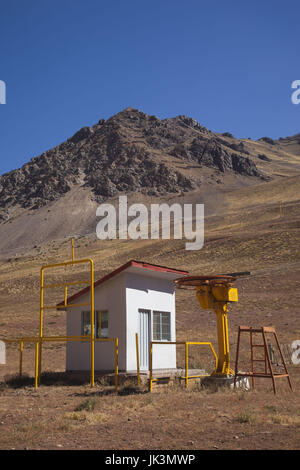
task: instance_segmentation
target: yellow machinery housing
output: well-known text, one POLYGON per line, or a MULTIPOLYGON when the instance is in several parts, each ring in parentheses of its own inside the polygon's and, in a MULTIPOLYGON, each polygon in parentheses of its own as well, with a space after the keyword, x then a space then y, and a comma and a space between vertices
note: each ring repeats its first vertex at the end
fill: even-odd
POLYGON ((236 288, 232 287, 235 278, 231 276, 223 275, 218 276, 190 276, 175 280, 175 284, 180 288, 196 288, 196 295, 201 307, 206 310, 213 310, 217 317, 218 354, 218 357, 216 369, 213 374, 228 376, 234 373, 230 368, 230 363, 227 312, 228 314, 227 304, 230 302, 238 302, 238 292, 236 288))

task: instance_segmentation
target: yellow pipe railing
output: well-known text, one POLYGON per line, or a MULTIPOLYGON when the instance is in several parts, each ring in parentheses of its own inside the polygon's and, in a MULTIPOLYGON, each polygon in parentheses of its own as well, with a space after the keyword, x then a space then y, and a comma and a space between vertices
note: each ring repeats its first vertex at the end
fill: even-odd
POLYGON ((95 323, 94 300, 94 263, 91 258, 75 260, 74 241, 72 237, 72 261, 61 262, 42 266, 40 273, 40 314, 39 337, 25 337, 14 339, 2 339, 7 343, 19 342, 19 374, 22 375, 23 355, 23 350, 24 342, 35 342, 35 389, 40 381, 42 362, 42 346, 43 342, 54 341, 86 341, 90 342, 90 364, 91 386, 94 387, 95 371, 95 341, 114 341, 115 361, 115 387, 118 392, 118 357, 119 351, 118 342, 118 338, 95 338, 95 334, 94 327, 95 323), (77 307, 90 306, 91 320, 91 331, 90 335, 66 336, 43 336, 44 310, 57 309, 55 310, 77 307), (44 284, 44 275, 45 270, 81 264, 86 264, 88 263, 90 267, 90 276, 89 280, 49 284, 44 284), (70 286, 80 285, 85 284, 90 285, 90 302, 67 304, 68 288, 70 286), (44 289, 55 289, 59 287, 64 287, 64 301, 63 305, 44 305, 44 289))
POLYGON ((90 281, 88 280, 81 280, 83 281, 65 282, 53 284, 47 284, 43 286, 45 290, 46 289, 49 288, 49 289, 53 289, 61 287, 65 287, 74 286, 85 284, 90 284, 90 281))
POLYGON ((42 346, 43 330, 44 312, 45 310, 56 309, 56 310, 70 308, 86 306, 90 306, 91 318, 91 331, 90 338, 91 356, 90 363, 91 387, 94 387, 94 365, 95 361, 94 344, 94 326, 95 322, 94 313, 94 263, 91 258, 85 259, 75 260, 74 251, 74 239, 72 239, 72 261, 69 261, 42 266, 41 270, 40 291, 40 328, 39 337, 40 341, 38 366, 39 368, 39 381, 41 376, 42 364, 42 346), (67 291, 68 285, 77 285, 70 282, 54 284, 53 285, 49 284, 45 288, 44 281, 44 272, 45 270, 77 265, 78 264, 89 264, 90 268, 90 277, 89 282, 85 280, 81 282, 77 281, 79 283, 90 285, 90 301, 81 303, 67 304, 67 291), (64 305, 44 305, 44 289, 63 287, 65 288, 64 299, 64 305))
MULTIPOLYGON (((82 335, 80 336, 43 336, 42 338, 38 337, 26 337, 10 339, 2 338, 1 341, 8 343, 19 343, 19 350, 20 354, 19 361, 19 375, 22 376, 23 356, 23 350, 24 342, 31 343, 35 343, 35 388, 37 388, 40 381, 40 371, 39 367, 41 343, 46 342, 68 342, 85 341, 90 342, 91 340, 89 335, 82 335)), ((118 337, 114 338, 94 338, 92 342, 114 342, 115 370, 115 389, 118 393, 118 356, 119 352, 118 343, 118 337)))
POLYGON ((150 349, 149 372, 149 390, 151 393, 153 386, 152 388, 153 382, 159 381, 159 378, 153 378, 153 344, 164 345, 185 345, 185 376, 182 377, 185 379, 185 384, 186 390, 188 387, 188 380, 190 379, 204 377, 208 376, 210 374, 206 374, 190 376, 188 374, 188 349, 189 345, 208 345, 213 353, 217 367, 218 360, 217 355, 211 343, 209 342, 196 342, 192 341, 178 342, 172 342, 150 341, 150 349))
POLYGON ((36 390, 38 388, 39 376, 39 341, 36 341, 35 346, 35 386, 36 390))

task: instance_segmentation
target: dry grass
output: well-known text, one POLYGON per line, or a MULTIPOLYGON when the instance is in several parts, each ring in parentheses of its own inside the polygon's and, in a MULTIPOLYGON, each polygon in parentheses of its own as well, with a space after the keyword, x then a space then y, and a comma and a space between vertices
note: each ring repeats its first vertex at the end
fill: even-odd
MULTIPOLYGON (((21 382, 16 373, 18 369, 18 350, 10 345, 7 351, 7 366, 1 366, 0 427, 0 448, 71 449, 294 449, 300 449, 299 425, 300 385, 299 366, 289 366, 294 389, 294 393, 289 392, 285 378, 278 381, 278 395, 273 395, 271 381, 264 379, 256 381, 257 388, 248 392, 240 390, 206 390, 197 385, 185 391, 183 382, 175 381, 171 387, 156 388, 153 394, 131 382, 120 383, 120 393, 116 396, 113 385, 104 378, 98 378, 94 389, 90 388, 88 380, 71 377, 64 373, 65 361, 65 348, 63 344, 48 344, 44 351, 44 372, 40 388, 36 391, 33 387, 34 347, 26 345, 24 351, 24 374, 21 382)), ((198 252, 187 252, 181 240, 170 241, 154 240, 100 242, 89 236, 78 241, 77 257, 91 256, 95 261, 97 278, 132 258, 188 270, 192 273, 204 274, 241 271, 251 271, 251 277, 238 280, 239 303, 230 306, 229 321, 231 358, 234 364, 238 324, 275 326, 281 342, 289 343, 300 336, 298 308, 299 302, 300 258, 296 249, 299 245, 300 203, 286 193, 284 218, 279 218, 275 197, 280 197, 280 186, 275 190, 272 185, 264 202, 263 188, 253 188, 253 201, 250 189, 227 199, 227 208, 224 213, 206 218, 205 247, 198 252)), ((38 332, 39 284, 39 270, 42 263, 63 259, 69 251, 69 242, 62 241, 43 248, 38 255, 27 254, 0 262, 0 310, 1 336, 29 335, 38 332)), ((194 293, 178 290, 176 299, 178 340, 211 341, 216 350, 216 321, 213 313, 200 310, 194 293)), ((215 363, 208 350, 194 348, 190 353, 190 364, 210 371, 215 363)), ((65 317, 60 311, 47 314, 46 327, 48 334, 65 334, 65 317)), ((247 367, 249 359, 249 340, 242 341, 241 357, 247 367)), ((178 348, 178 366, 182 366, 184 356, 178 348)))

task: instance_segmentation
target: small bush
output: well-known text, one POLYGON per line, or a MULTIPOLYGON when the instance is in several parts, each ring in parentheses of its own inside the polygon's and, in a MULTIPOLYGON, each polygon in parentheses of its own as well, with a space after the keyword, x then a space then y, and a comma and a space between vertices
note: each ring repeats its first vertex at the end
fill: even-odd
POLYGON ((84 401, 77 406, 74 411, 92 411, 95 409, 96 405, 96 400, 94 399, 88 399, 84 401))
POLYGON ((240 423, 244 423, 251 424, 255 422, 255 418, 253 414, 250 410, 247 410, 238 414, 236 418, 236 421, 240 423))

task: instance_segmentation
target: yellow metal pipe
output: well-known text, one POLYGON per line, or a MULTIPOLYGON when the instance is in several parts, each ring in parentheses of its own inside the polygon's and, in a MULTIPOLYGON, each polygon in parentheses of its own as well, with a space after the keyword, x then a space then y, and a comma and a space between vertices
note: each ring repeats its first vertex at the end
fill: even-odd
POLYGON ((86 284, 90 284, 90 280, 87 281, 85 280, 81 281, 67 282, 66 283, 62 282, 63 283, 49 284, 44 285, 44 289, 53 289, 68 286, 66 287, 79 285, 86 284))
POLYGON ((108 342, 115 341, 115 338, 94 338, 94 342, 108 342))
POLYGON ((42 340, 40 340, 39 343, 39 371, 38 376, 39 384, 41 380, 42 364, 42 340))
POLYGON ((65 292, 64 303, 65 308, 67 305, 67 300, 68 296, 67 291, 68 287, 66 284, 65 288, 65 292))
POLYGON ((153 344, 157 344, 161 345, 165 344, 168 345, 172 344, 179 345, 185 345, 185 376, 182 377, 185 379, 185 387, 188 388, 188 380, 192 378, 197 378, 209 376, 209 374, 190 376, 188 374, 188 345, 208 345, 213 353, 215 359, 216 369, 217 370, 218 361, 218 357, 211 343, 212 342, 199 342, 191 341, 181 342, 183 341, 177 342, 168 342, 164 343, 157 341, 151 341, 150 344, 150 364, 149 369, 150 373, 149 384, 149 391, 152 392, 152 383, 158 381, 158 379, 153 378, 153 366, 152 368, 153 360, 153 344))
POLYGON ((209 342, 196 342, 192 341, 194 342, 187 341, 186 343, 189 345, 211 345, 211 343, 209 342))
POLYGON ((95 335, 94 326, 95 322, 94 315, 94 265, 93 260, 90 260, 90 301, 91 307, 90 305, 91 313, 91 345, 90 343, 91 349, 91 387, 94 387, 94 379, 95 371, 94 373, 95 359, 95 346, 94 339, 95 335))
POLYGON ((42 342, 77 342, 75 341, 84 342, 82 341, 90 342, 90 337, 86 337, 86 336, 84 337, 62 337, 55 338, 49 337, 50 338, 44 337, 43 336, 42 342))
POLYGON ((189 377, 188 376, 188 344, 186 341, 185 346, 185 384, 186 390, 188 387, 188 381, 189 377))
POLYGON ((118 338, 115 338, 115 388, 117 394, 118 392, 118 338))
POLYGON ((183 378, 188 379, 199 378, 203 377, 210 376, 209 374, 202 374, 204 375, 200 375, 188 376, 189 377, 184 376, 183 378))
POLYGON ((24 342, 34 342, 39 339, 37 338, 39 337, 33 337, 31 338, 22 338, 10 339, 2 338, 1 341, 4 341, 6 343, 19 343, 21 339, 24 342))
POLYGON ((137 377, 138 385, 140 386, 141 383, 140 378, 140 374, 139 357, 139 352, 138 337, 138 333, 135 334, 136 342, 136 351, 137 367, 137 377))
POLYGON ((72 261, 69 261, 58 263, 46 265, 42 266, 42 270, 55 268, 62 267, 75 264, 93 263, 93 261, 91 258, 88 258, 84 259, 76 260, 72 261))
POLYGON ((173 342, 168 342, 170 341, 163 343, 165 342, 157 341, 154 341, 150 342, 154 345, 155 344, 160 344, 175 345, 182 344, 180 345, 185 345, 186 343, 185 341, 175 342, 177 341, 173 342))
POLYGON ((42 337, 43 333, 43 318, 44 300, 44 291, 43 293, 44 285, 44 270, 42 267, 40 277, 40 330, 39 334, 40 338, 42 337))
POLYGON ((226 375, 231 373, 230 367, 229 352, 228 330, 227 317, 227 307, 225 303, 221 303, 215 308, 215 312, 217 317, 217 323, 218 345, 218 361, 216 371, 216 373, 220 373, 226 375))
POLYGON ((42 345, 43 329, 43 325, 44 317, 43 319, 44 311, 44 270, 45 269, 41 268, 40 279, 40 330, 39 334, 40 346, 38 349, 39 354, 38 367, 38 377, 40 381, 41 374, 42 354, 42 345))
MULTIPOLYGON (((37 388, 41 375, 42 353, 42 345, 43 341, 82 341, 86 340, 91 342, 91 385, 94 386, 94 342, 101 339, 95 338, 94 329, 95 322, 94 313, 94 265, 93 260, 89 258, 76 261, 74 256, 72 256, 72 261, 42 266, 40 273, 40 316, 39 337, 23 337, 14 339, 2 339, 7 343, 20 343, 20 354, 19 373, 22 374, 23 350, 24 342, 35 342, 35 388, 37 388), (91 336, 77 336, 69 337, 65 336, 49 337, 43 337, 44 309, 57 309, 62 308, 64 309, 77 306, 86 306, 90 304, 91 310, 92 325, 91 332, 91 336), (88 262, 90 265, 90 281, 79 281, 67 283, 44 285, 44 269, 55 268, 77 264, 83 264, 88 262), (89 303, 84 303, 67 305, 66 297, 68 285, 73 285, 86 284, 89 283, 91 291, 89 303), (65 289, 65 305, 60 307, 56 306, 44 306, 44 288, 59 287, 64 285, 65 289)), ((103 339, 104 341, 109 340, 114 341, 114 339, 103 339)), ((118 345, 117 347, 117 359, 118 357, 118 345)), ((116 372, 118 375, 118 367, 116 372)))
MULTIPOLYGON (((77 335, 79 336, 73 335, 75 336, 43 336, 41 340, 42 342, 61 341, 74 341, 78 340, 79 341, 83 340, 90 341, 90 336, 88 335, 82 336, 84 335, 77 335)), ((27 342, 35 342, 40 340, 41 339, 37 336, 38 337, 22 337, 13 339, 1 338, 1 342, 2 341, 9 343, 19 343, 20 341, 27 342)), ((94 341, 97 342, 111 342, 115 341, 115 338, 95 338, 94 341)))
POLYGON ((225 305, 224 323, 225 329, 225 337, 226 355, 226 367, 228 372, 226 373, 230 374, 232 372, 230 368, 230 362, 229 347, 229 343, 228 326, 227 307, 227 305, 225 305))
POLYGON ((153 343, 155 342, 150 342, 150 354, 149 367, 150 371, 149 372, 149 391, 152 392, 153 375, 152 368, 152 362, 153 348, 153 344, 160 344, 159 342, 153 343))
POLYGON ((55 310, 70 308, 82 306, 90 306, 90 302, 86 302, 84 303, 71 304, 63 305, 54 305, 44 306, 43 308, 44 310, 57 309, 55 310))
POLYGON ((215 358, 215 366, 217 369, 218 359, 217 354, 216 354, 214 349, 211 344, 212 343, 209 343, 210 347, 211 350, 215 358))
POLYGON ((35 350, 35 389, 39 388, 38 387, 39 369, 39 343, 40 342, 36 341, 35 350))
POLYGON ((90 340, 90 336, 88 335, 78 335, 70 336, 64 335, 66 336, 43 336, 43 341, 45 340, 49 340, 49 341, 57 339, 64 339, 68 340, 75 339, 80 339, 89 341, 90 340))

